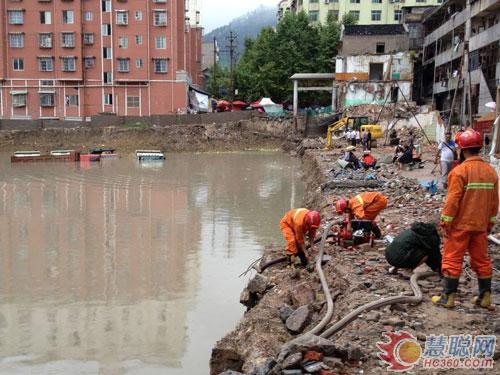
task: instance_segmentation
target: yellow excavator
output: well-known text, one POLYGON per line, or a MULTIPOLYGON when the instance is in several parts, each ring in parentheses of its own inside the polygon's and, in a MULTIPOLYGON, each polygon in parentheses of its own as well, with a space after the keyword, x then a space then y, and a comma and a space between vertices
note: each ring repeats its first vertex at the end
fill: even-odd
POLYGON ((372 134, 372 140, 380 139, 383 135, 381 126, 376 124, 369 124, 369 118, 366 116, 354 116, 350 117, 346 117, 342 118, 328 127, 326 143, 326 148, 331 150, 332 144, 332 139, 336 139, 343 138, 348 128, 359 130, 362 132, 363 130, 368 131, 369 129, 372 134))

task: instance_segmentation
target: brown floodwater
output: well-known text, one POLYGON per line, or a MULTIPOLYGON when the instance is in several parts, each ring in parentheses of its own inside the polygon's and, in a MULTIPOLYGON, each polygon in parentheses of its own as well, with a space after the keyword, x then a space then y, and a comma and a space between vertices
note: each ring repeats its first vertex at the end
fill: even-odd
POLYGON ((63 163, 10 165, 9 155, 0 154, 0 374, 207 374, 211 349, 214 343, 233 328, 244 312, 238 298, 249 277, 237 278, 251 262, 259 257, 264 247, 272 243, 281 246, 283 242, 279 229, 279 220, 285 211, 300 204, 303 192, 299 161, 279 152, 246 152, 241 153, 185 154, 168 155, 165 163, 140 163, 127 156, 94 164, 63 163))

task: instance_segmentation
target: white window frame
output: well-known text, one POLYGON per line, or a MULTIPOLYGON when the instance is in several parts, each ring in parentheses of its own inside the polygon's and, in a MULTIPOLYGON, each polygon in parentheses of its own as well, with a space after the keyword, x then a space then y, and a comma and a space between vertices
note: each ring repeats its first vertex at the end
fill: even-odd
POLYGON ((160 58, 158 59, 153 59, 154 65, 154 72, 163 74, 168 73, 168 61, 167 59, 160 58))
POLYGON ((84 16, 85 21, 87 22, 91 22, 93 19, 93 12, 91 11, 85 11, 84 16))
POLYGON ((50 11, 40 11, 40 23, 43 24, 49 25, 52 24, 52 15, 50 11), (42 13, 44 18, 42 23, 42 13))
POLYGON ((112 59, 112 48, 110 47, 103 47, 103 59, 107 59, 106 60, 112 59))
POLYGON ((74 32, 62 32, 61 35, 61 47, 64 48, 74 48, 76 44, 76 36, 74 32))
POLYGON ((38 67, 40 72, 52 72, 54 69, 54 62, 53 58, 49 57, 38 57, 38 67))
POLYGON ((167 47, 167 41, 166 36, 155 36, 155 49, 166 49, 167 47))
POLYGON ((128 11, 116 11, 116 24, 119 25, 128 25, 128 11))
POLYGON ((130 59, 128 58, 117 58, 117 68, 118 72, 123 73, 128 73, 130 70, 130 59))
POLYGON ((113 105, 113 97, 112 93, 104 93, 103 95, 103 99, 104 105, 113 105))
POLYGON ((143 39, 142 35, 136 35, 135 38, 136 45, 142 45, 143 41, 143 39))
POLYGON ((27 94, 25 93, 17 93, 15 94, 11 94, 12 100, 12 107, 17 108, 26 107, 27 103, 27 94))
POLYGON ((76 70, 76 58, 74 57, 61 57, 61 70, 64 72, 75 72, 76 70))
POLYGON ((119 48, 127 49, 129 45, 128 37, 124 36, 120 36, 118 39, 118 44, 119 48))
POLYGON ((140 58, 136 58, 135 63, 136 68, 138 69, 142 68, 143 64, 143 60, 140 58))
POLYGON ((136 10, 134 14, 135 20, 138 21, 142 21, 142 11, 140 10, 136 10))
POLYGON ((371 21, 381 21, 382 15, 382 11, 380 10, 371 10, 371 21))
POLYGON ((74 11, 72 10, 63 10, 62 13, 62 23, 65 24, 74 24, 74 11))
POLYGON ((79 96, 78 94, 74 94, 72 95, 66 95, 65 98, 65 105, 68 106, 78 106, 79 104, 79 96))
POLYGON ((165 10, 153 10, 153 25, 156 26, 160 27, 167 26, 167 11, 165 10))
POLYGON ((24 59, 22 58, 13 58, 12 63, 12 67, 13 71, 24 71, 24 59), (23 65, 22 66, 22 67, 19 66, 23 65))
POLYGON ((9 33, 9 47, 12 48, 24 48, 24 33, 9 33))
POLYGON ((87 32, 83 34, 83 41, 84 45, 93 45, 94 43, 94 33, 91 33, 87 32))
POLYGON ((53 93, 39 93, 40 107, 54 107, 55 105, 55 94, 53 93), (47 103, 46 100, 49 99, 49 100, 47 103))
POLYGON ((8 23, 12 25, 20 25, 24 24, 24 10, 7 10, 8 14, 8 23))

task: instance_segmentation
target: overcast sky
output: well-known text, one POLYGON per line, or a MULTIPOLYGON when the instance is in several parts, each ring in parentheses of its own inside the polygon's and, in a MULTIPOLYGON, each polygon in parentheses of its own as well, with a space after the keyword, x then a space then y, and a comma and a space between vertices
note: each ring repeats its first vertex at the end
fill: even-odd
POLYGON ((261 5, 273 6, 277 6, 280 0, 202 0, 202 24, 205 29, 205 33, 207 33, 218 27, 226 25, 233 19, 248 12, 253 10, 261 5))

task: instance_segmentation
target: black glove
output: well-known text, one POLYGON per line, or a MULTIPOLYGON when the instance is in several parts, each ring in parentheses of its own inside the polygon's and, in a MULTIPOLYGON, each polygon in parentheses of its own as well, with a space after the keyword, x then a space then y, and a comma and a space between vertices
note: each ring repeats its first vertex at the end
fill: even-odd
POLYGON ((297 255, 299 258, 301 262, 302 267, 303 266, 307 266, 308 264, 308 260, 304 252, 300 252, 300 250, 297 254, 297 255))

